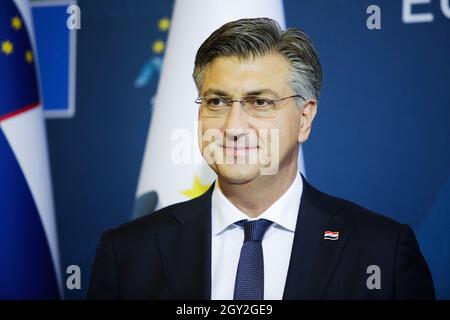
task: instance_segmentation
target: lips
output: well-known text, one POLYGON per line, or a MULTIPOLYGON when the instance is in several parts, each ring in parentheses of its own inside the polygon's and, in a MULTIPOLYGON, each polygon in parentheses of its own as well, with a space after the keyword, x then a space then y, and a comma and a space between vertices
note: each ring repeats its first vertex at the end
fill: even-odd
POLYGON ((258 147, 225 147, 221 146, 225 149, 238 150, 245 150, 254 149, 258 147))
POLYGON ((254 147, 250 147, 234 146, 228 146, 220 145, 218 146, 224 148, 222 149, 232 150, 236 150, 238 151, 243 150, 247 150, 254 149, 258 148, 258 146, 254 147))
POLYGON ((226 155, 234 157, 241 157, 246 155, 251 152, 254 152, 259 147, 239 147, 233 146, 229 147, 223 146, 222 147, 224 150, 226 155))

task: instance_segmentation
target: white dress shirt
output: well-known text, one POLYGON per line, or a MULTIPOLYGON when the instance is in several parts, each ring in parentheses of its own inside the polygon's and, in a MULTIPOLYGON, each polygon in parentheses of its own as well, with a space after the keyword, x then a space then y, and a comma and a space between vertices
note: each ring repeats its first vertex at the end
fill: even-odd
POLYGON ((297 172, 296 178, 285 193, 257 218, 251 219, 231 203, 222 192, 216 180, 211 202, 212 221, 211 272, 211 299, 216 300, 229 300, 233 299, 234 288, 237 269, 244 238, 244 229, 234 224, 235 222, 246 219, 250 220, 265 219, 275 222, 267 230, 262 241, 264 260, 264 299, 271 300, 282 300, 289 265, 301 196, 303 188, 303 183, 299 173, 297 172))

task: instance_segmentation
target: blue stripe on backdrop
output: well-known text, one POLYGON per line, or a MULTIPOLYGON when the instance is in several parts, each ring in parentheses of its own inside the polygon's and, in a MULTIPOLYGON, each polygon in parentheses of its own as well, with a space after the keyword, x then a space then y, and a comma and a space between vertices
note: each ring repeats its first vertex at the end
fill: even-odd
POLYGON ((59 26, 64 26, 68 16, 66 12, 67 6, 63 5, 56 6, 51 2, 48 3, 52 5, 47 7, 43 6, 34 7, 32 11, 35 28, 35 33, 36 43, 39 55, 39 67, 40 73, 44 107, 45 111, 53 110, 62 111, 68 114, 69 104, 69 67, 70 53, 70 31, 66 28, 59 26))
POLYGON ((59 295, 55 273, 46 236, 37 209, 22 171, 2 130, 0 129, 0 192, 1 196, 0 209, 0 299, 58 299, 59 295))

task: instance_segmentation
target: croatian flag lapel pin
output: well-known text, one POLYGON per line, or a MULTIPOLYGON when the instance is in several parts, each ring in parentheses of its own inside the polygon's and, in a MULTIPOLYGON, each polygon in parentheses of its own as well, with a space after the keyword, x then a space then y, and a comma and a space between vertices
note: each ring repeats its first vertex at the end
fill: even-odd
POLYGON ((324 240, 338 240, 339 238, 339 232, 335 231, 325 231, 324 234, 324 240))

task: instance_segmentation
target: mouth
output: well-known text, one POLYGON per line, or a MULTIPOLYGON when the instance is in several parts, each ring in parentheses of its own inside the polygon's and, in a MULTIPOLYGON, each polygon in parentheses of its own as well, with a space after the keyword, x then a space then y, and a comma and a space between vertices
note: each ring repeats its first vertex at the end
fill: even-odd
POLYGON ((230 155, 235 157, 244 155, 259 148, 258 146, 254 147, 244 146, 222 146, 224 145, 221 146, 225 152, 225 154, 230 155))
POLYGON ((255 149, 259 147, 233 147, 233 146, 231 147, 221 146, 222 148, 227 149, 243 150, 246 149, 255 149))
POLYGON ((260 147, 258 146, 253 146, 255 147, 247 146, 232 146, 234 145, 228 146, 224 145, 220 145, 218 146, 224 149, 231 150, 238 150, 236 151, 247 150, 257 149, 260 147))

